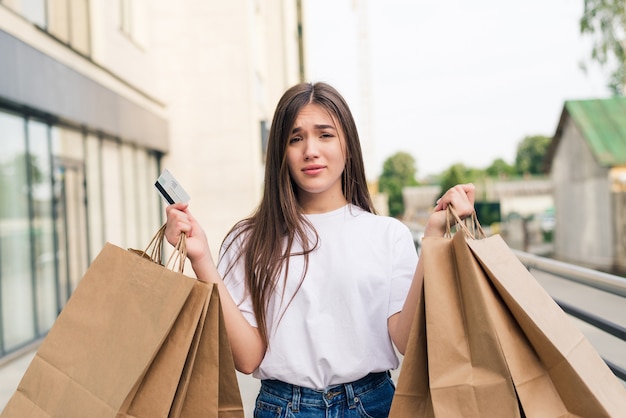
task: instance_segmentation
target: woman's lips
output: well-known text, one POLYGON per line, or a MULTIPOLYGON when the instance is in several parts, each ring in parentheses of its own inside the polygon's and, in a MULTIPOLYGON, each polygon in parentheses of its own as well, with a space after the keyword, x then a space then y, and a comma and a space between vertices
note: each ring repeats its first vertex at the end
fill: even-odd
POLYGON ((306 174, 313 175, 317 174, 324 170, 325 166, 321 165, 311 165, 302 169, 302 172, 306 174))

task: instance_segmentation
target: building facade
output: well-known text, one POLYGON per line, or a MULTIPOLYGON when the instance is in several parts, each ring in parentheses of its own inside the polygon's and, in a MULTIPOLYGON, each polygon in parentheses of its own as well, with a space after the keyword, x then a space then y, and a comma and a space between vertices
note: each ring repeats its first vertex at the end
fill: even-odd
POLYGON ((173 3, 160 0, 75 0, 63 2, 0 0, 0 239, 0 358, 44 337, 94 257, 107 241, 122 247, 145 248, 163 220, 163 206, 153 185, 161 169, 168 168, 192 196, 191 209, 204 225, 215 252, 222 238, 235 221, 251 212, 258 201, 262 188, 263 148, 275 104, 285 88, 304 78, 300 1, 189 0, 173 3))
POLYGON ((556 219, 555 234, 555 257, 564 261, 603 271, 619 274, 626 274, 626 97, 615 97, 606 99, 575 100, 565 101, 558 125, 546 158, 548 170, 554 185, 556 219))

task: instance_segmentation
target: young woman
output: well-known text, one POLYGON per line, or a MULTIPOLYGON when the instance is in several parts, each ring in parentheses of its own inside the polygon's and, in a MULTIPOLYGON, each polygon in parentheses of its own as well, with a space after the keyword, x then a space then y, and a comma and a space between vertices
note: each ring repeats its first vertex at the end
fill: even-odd
MULTIPOLYGON (((263 199, 255 212, 234 226, 222 244, 218 266, 214 263, 205 234, 184 203, 167 207, 166 239, 174 246, 185 232, 188 256, 198 279, 217 284, 236 368, 243 373, 254 373, 262 382, 254 417, 386 417, 395 391, 388 371, 400 365, 393 344, 403 354, 423 281, 423 272, 408 228, 396 219, 376 215, 368 192, 357 128, 347 104, 335 89, 324 83, 301 83, 287 90, 278 103, 269 135, 263 199)), ((441 197, 427 223, 425 236, 443 236, 447 222, 444 209, 451 204, 462 217, 473 213, 474 187, 468 184, 455 186, 441 197)))

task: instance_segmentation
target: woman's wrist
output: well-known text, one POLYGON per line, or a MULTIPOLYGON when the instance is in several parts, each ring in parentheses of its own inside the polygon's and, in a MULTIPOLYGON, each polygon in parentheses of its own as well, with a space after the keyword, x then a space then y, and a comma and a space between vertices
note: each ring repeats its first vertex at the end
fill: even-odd
POLYGON ((445 211, 437 211, 432 214, 428 219, 424 231, 424 237, 440 237, 444 236, 446 229, 446 224, 447 220, 445 215, 445 211))
POLYGON ((221 279, 211 255, 209 252, 207 252, 199 257, 190 258, 191 265, 195 273, 198 280, 203 282, 212 283, 217 283, 221 281, 221 279))

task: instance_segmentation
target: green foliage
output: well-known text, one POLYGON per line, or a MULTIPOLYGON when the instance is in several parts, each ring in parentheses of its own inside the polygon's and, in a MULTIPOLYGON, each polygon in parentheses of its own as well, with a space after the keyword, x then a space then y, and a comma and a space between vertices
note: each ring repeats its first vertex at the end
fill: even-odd
POLYGON ((456 163, 446 170, 442 175, 440 182, 442 192, 447 190, 455 185, 468 182, 467 168, 461 163, 456 163))
MULTIPOLYGON (((468 167, 461 163, 454 164, 440 174, 427 180, 427 184, 439 184, 443 192, 456 185, 465 183, 486 184, 488 178, 494 179, 511 178, 520 175, 543 175, 544 159, 552 138, 540 135, 526 137, 518 143, 515 165, 510 165, 501 158, 494 160, 490 166, 485 169, 480 169, 468 167)), ((379 191, 387 194, 390 215, 397 216, 404 214, 404 204, 401 190, 405 187, 417 185, 416 176, 415 159, 409 154, 405 152, 398 152, 384 161, 383 172, 379 178, 379 191)), ((491 202, 484 201, 485 196, 476 196, 477 203, 482 202, 481 211, 481 217, 490 222, 495 222, 499 214, 491 202)))
POLYGON ((499 159, 494 160, 490 166, 485 170, 486 175, 493 178, 507 178, 512 176, 516 174, 516 168, 505 161, 501 158, 497 158, 499 159))
POLYGON ((469 168, 461 163, 456 163, 450 167, 450 168, 443 172, 440 178, 440 186, 442 191, 445 191, 458 184, 467 183, 475 183, 477 182, 486 176, 486 171, 474 168, 469 168))
POLYGON ((545 136, 538 135, 534 136, 527 136, 518 144, 515 165, 518 174, 522 175, 529 174, 543 174, 544 159, 551 141, 551 138, 545 136))
POLYGON ((622 0, 584 0, 584 12, 579 21, 580 25, 580 33, 594 37, 591 54, 591 59, 602 66, 613 65, 614 67, 611 73, 608 85, 613 94, 618 96, 622 94, 623 89, 626 85, 626 56, 625 52, 626 42, 623 35, 626 31, 626 2, 622 0))
POLYGON ((383 165, 383 171, 379 179, 379 191, 388 194, 389 215, 396 217, 402 215, 404 211, 404 204, 402 194, 403 187, 414 186, 418 184, 415 177, 417 172, 415 159, 409 154, 405 152, 399 152, 386 159, 383 165))

